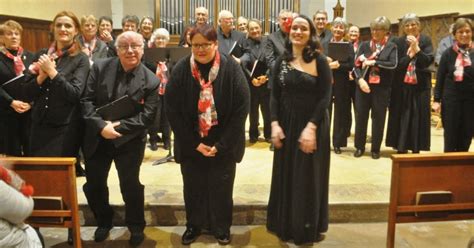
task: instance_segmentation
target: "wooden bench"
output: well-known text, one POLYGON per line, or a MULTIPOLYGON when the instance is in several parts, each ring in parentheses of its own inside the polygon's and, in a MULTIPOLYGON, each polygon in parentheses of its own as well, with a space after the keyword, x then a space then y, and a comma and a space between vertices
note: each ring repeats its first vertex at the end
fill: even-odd
POLYGON ((26 182, 34 187, 34 196, 44 196, 61 197, 65 206, 65 210, 34 210, 31 217, 45 217, 55 218, 61 217, 65 220, 60 223, 37 223, 26 221, 34 227, 63 227, 72 229, 74 247, 81 247, 80 226, 78 211, 78 205, 76 188, 75 165, 76 158, 40 157, 4 157, 0 159, 0 164, 13 165, 13 168, 26 182))
POLYGON ((401 223, 422 222, 455 220, 474 219, 474 153, 464 152, 458 153, 430 154, 400 154, 392 155, 392 166, 391 185, 387 236, 387 241, 386 245, 390 248, 394 247, 396 223, 401 223), (445 204, 415 205, 416 192, 431 191, 436 191, 439 190, 452 191, 452 199, 451 203, 445 204), (435 211, 449 211, 448 216, 439 218, 431 217, 419 217, 415 216, 415 212, 432 212, 435 211))

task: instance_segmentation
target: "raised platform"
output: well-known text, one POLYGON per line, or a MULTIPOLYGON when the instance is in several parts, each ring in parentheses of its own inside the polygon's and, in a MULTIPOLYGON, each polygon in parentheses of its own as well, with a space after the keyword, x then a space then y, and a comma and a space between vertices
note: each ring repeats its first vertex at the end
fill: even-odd
MULTIPOLYGON (((337 155, 331 152, 330 195, 330 222, 334 223, 377 222, 385 222, 387 218, 388 204, 390 185, 391 163, 390 155, 396 152, 389 148, 382 147, 381 158, 377 160, 372 159, 368 151, 362 158, 353 158, 353 135, 349 140, 349 147, 344 149, 341 155, 337 155)), ((261 141, 252 145, 248 144, 244 158, 237 168, 234 192, 234 225, 264 225, 266 221, 266 207, 268 199, 270 186, 273 154, 268 148, 269 144, 261 141)), ((160 149, 155 152, 147 149, 141 171, 141 180, 145 187, 146 220, 148 226, 164 226, 185 225, 185 220, 184 206, 182 194, 182 181, 179 165, 172 162, 155 166, 151 166, 154 161, 166 155, 167 151, 160 149)), ((124 225, 124 207, 120 192, 116 171, 112 169, 108 180, 111 197, 110 201, 116 211, 114 225, 119 226, 124 225)), ((81 212, 81 224, 86 226, 96 225, 81 188, 86 179, 78 178, 78 196, 81 212)), ((443 146, 442 129, 432 128, 432 152, 442 152, 443 146)), ((370 151, 370 142, 365 149, 370 151)))

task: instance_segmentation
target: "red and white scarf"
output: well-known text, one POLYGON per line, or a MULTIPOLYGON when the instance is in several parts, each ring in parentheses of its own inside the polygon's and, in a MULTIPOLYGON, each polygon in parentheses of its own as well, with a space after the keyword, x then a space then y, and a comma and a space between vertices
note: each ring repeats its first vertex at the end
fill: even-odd
POLYGON ((453 47, 452 45, 453 50, 457 53, 456 61, 455 62, 454 81, 457 82, 463 82, 464 67, 471 66, 472 63, 469 55, 470 51, 470 49, 473 47, 472 40, 467 47, 466 49, 460 48, 457 42, 454 42, 453 47))
MULTIPOLYGON (((70 46, 64 48, 60 50, 57 50, 57 46, 56 42, 53 42, 49 48, 47 52, 47 55, 54 60, 56 60, 62 57, 62 56, 66 56, 70 54, 74 54, 77 50, 76 44, 74 43, 70 46)), ((29 70, 31 73, 36 75, 39 74, 39 69, 40 69, 36 61, 29 66, 29 70)))
POLYGON ((166 74, 167 70, 167 66, 166 66, 165 62, 158 62, 157 64, 156 75, 160 82, 158 90, 158 94, 160 95, 164 95, 165 93, 166 84, 168 83, 168 78, 166 74))
MULTIPOLYGON (((387 37, 384 37, 378 44, 373 38, 370 42, 370 49, 371 47, 372 54, 367 58, 366 59, 364 55, 359 56, 356 60, 355 63, 356 66, 361 66, 364 60, 375 60, 384 48, 387 41, 387 37)), ((372 66, 369 70, 369 84, 379 84, 380 82, 380 69, 376 66, 372 66)))
POLYGON ((1 47, 0 50, 0 52, 4 54, 7 57, 13 60, 14 65, 14 69, 16 76, 18 76, 22 74, 25 69, 25 66, 22 59, 23 52, 23 48, 21 47, 19 47, 17 51, 17 55, 15 56, 6 48, 5 47, 1 47))
POLYGON ((220 61, 220 55, 218 51, 217 51, 211 68, 209 72, 208 81, 205 81, 202 77, 198 67, 194 59, 194 55, 191 55, 190 64, 193 77, 200 83, 201 89, 198 102, 198 109, 199 131, 201 137, 206 137, 211 127, 218 124, 217 115, 213 94, 213 87, 212 83, 217 77, 219 71, 220 61))
MULTIPOLYGON (((406 73, 404 79, 404 83, 408 84, 415 85, 417 84, 416 67, 416 62, 417 60, 415 56, 414 58, 412 58, 408 65, 406 73)), ((411 51, 410 47, 407 51, 407 56, 411 51)), ((420 35, 419 37, 419 35, 416 37, 419 42, 420 35)))

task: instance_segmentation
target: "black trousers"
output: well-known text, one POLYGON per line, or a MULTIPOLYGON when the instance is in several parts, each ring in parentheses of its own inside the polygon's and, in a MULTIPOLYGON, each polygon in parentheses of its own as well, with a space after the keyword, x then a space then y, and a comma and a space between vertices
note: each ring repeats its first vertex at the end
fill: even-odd
POLYGON ((259 132, 258 128, 259 124, 259 107, 261 108, 264 124, 263 122, 264 132, 264 137, 269 139, 271 135, 270 106, 270 90, 264 85, 258 87, 252 86, 250 86, 251 92, 249 120, 250 124, 249 129, 249 136, 252 138, 259 138, 259 132))
POLYGON ((342 81, 340 82, 336 82, 333 87, 334 103, 334 111, 333 134, 332 139, 333 147, 347 147, 347 138, 350 134, 350 130, 352 121, 351 106, 351 88, 348 81, 342 81))
POLYGON ((201 157, 197 159, 187 159, 181 163, 181 169, 184 185, 184 198, 187 222, 187 226, 207 229, 215 233, 229 232, 232 222, 233 200, 233 188, 235 176, 236 163, 228 157, 219 157, 211 158, 201 157))
POLYGON ((360 87, 357 87, 356 92, 356 120, 355 145, 356 149, 365 150, 369 112, 371 112, 372 128, 372 139, 371 152, 379 152, 383 137, 386 114, 390 97, 390 87, 382 87, 378 85, 370 85, 371 92, 368 94, 361 91, 360 87))
POLYGON ((474 99, 443 99, 442 104, 442 122, 444 130, 444 152, 455 152, 468 151, 474 134, 474 116, 473 112, 474 108, 474 99))
POLYGON ((164 98, 161 94, 159 97, 160 99, 160 103, 159 103, 156 115, 152 125, 148 128, 148 133, 150 137, 149 139, 150 143, 154 143, 158 142, 159 138, 158 136, 158 132, 162 132, 162 138, 163 142, 170 142, 171 134, 171 128, 168 121, 164 108, 164 98))
POLYGON ((140 183, 139 178, 140 166, 143 161, 146 137, 138 137, 119 147, 115 147, 112 142, 101 138, 101 140, 96 151, 90 158, 86 158, 85 162, 86 178, 87 182, 83 187, 89 206, 93 212, 97 221, 99 227, 112 227, 113 211, 109 203, 109 193, 107 185, 107 180, 112 161, 114 161, 118 174, 123 201, 125 202, 125 221, 130 231, 135 232, 143 231, 145 226, 144 211, 144 186, 140 183))

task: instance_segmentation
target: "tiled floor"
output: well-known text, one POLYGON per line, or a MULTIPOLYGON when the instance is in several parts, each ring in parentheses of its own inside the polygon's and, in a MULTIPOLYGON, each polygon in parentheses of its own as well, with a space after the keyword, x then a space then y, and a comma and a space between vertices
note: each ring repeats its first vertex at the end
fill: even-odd
MULTIPOLYGON (((395 152, 390 148, 382 147, 382 157, 378 160, 373 160, 368 153, 360 158, 353 158, 353 135, 349 139, 349 148, 343 148, 343 154, 337 155, 331 152, 330 193, 330 204, 362 202, 387 203, 389 198, 391 160, 389 156, 395 152)), ((243 204, 267 204, 271 177, 272 163, 272 153, 268 148, 269 144, 261 141, 252 145, 248 145, 243 161, 238 165, 234 190, 234 201, 236 205, 243 204)), ((469 240, 474 234, 474 222, 468 221, 453 222, 405 224, 397 225, 396 242, 396 247, 438 247, 442 248, 461 247, 466 247, 469 240)), ((169 163, 153 166, 154 161, 166 155, 167 151, 160 149, 155 152, 147 149, 141 171, 141 180, 145 187, 145 203, 151 205, 155 204, 166 205, 183 205, 182 182, 179 165, 174 163, 169 163)), ((339 224, 331 224, 325 240, 313 246, 315 247, 385 247, 386 231, 386 223, 343 223, 339 224)), ((233 238, 231 247, 293 247, 292 243, 283 243, 267 232, 264 226, 232 226, 233 238)), ((148 238, 141 247, 180 247, 180 236, 184 230, 183 225, 173 227, 148 227, 145 232, 148 238)), ((82 227, 81 232, 85 247, 128 247, 129 234, 124 227, 117 227, 113 229, 110 240, 100 244, 91 241, 93 236, 94 227, 82 227)), ((54 247, 68 247, 65 242, 65 231, 56 229, 42 229, 48 245, 54 247)), ((123 205, 115 169, 112 169, 108 181, 112 204, 123 205)), ((443 130, 432 128, 432 152, 442 152, 443 146, 443 130)), ((212 236, 202 236, 190 247, 220 247, 212 236)), ((87 204, 81 189, 85 178, 78 178, 78 196, 80 204, 87 204)), ((369 142, 366 150, 370 150, 369 142)))

